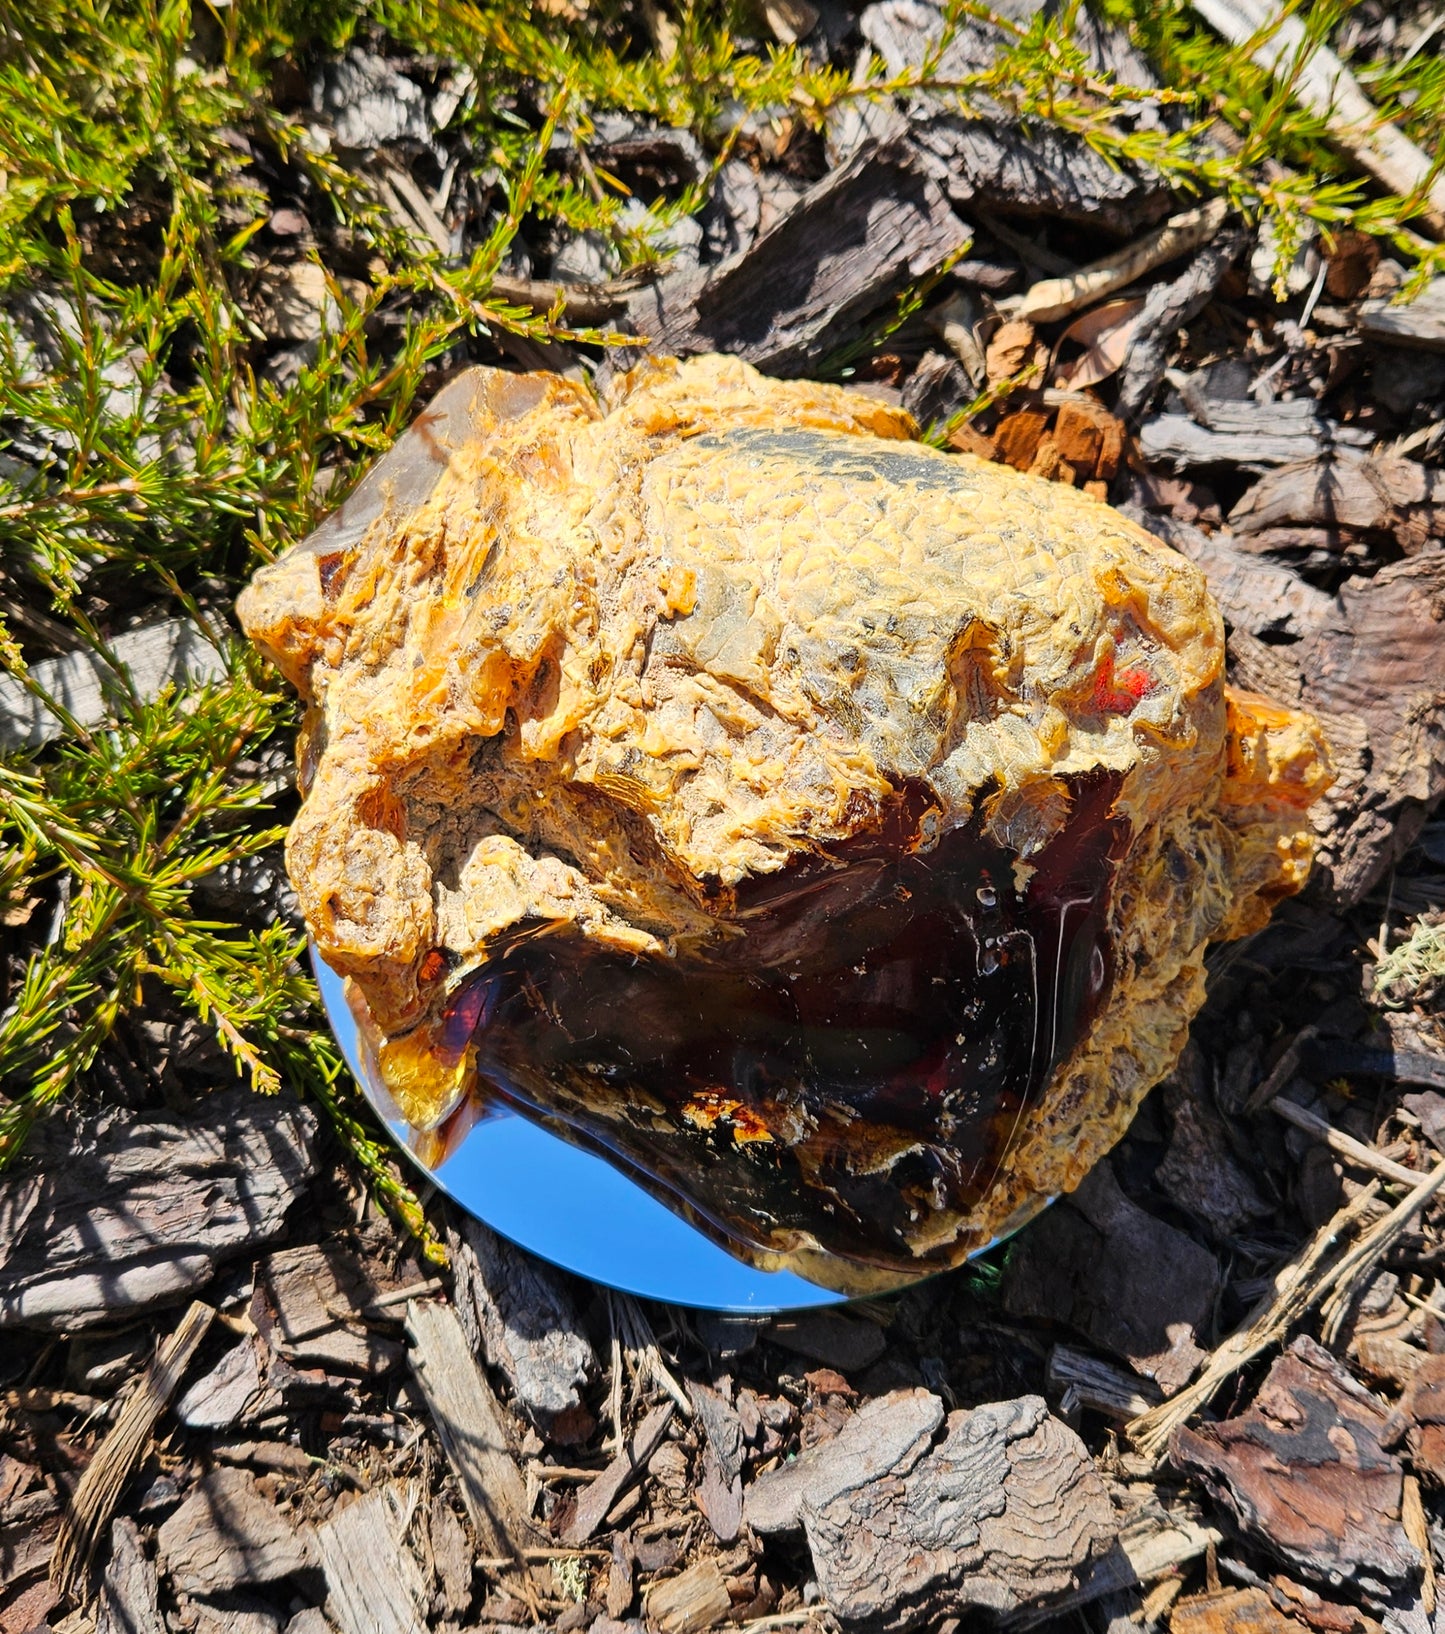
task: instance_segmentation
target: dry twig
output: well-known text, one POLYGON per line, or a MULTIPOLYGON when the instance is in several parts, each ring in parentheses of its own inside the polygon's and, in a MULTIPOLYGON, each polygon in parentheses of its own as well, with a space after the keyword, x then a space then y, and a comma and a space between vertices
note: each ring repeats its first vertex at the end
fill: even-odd
POLYGON ((1133 244, 1070 275, 1044 280, 1032 286, 1015 304, 1000 303, 1010 316, 1040 323, 1050 323, 1116 292, 1151 270, 1203 244, 1217 233, 1228 213, 1228 204, 1218 197, 1201 206, 1175 216, 1133 244))

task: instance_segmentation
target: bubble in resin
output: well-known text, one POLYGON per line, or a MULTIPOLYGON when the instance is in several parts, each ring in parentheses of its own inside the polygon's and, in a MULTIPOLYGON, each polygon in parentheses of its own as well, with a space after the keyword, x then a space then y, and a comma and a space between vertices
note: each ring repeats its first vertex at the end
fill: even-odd
POLYGON ((304 803, 287 845, 291 874, 312 935, 369 1019, 387 1087, 416 1128, 437 1129, 496 1098, 604 1155, 744 1258, 851 1290, 953 1265, 1080 1181, 1177 1056, 1202 997, 1205 946, 1258 927, 1309 870, 1308 807, 1328 782, 1323 744, 1308 718, 1224 686, 1221 620, 1197 569, 1113 510, 1071 489, 916 444, 906 415, 835 387, 770 381, 731 359, 651 363, 623 378, 602 405, 565 379, 474 369, 451 384, 354 495, 313 537, 259 573, 239 604, 245 627, 308 701, 299 757, 304 803))

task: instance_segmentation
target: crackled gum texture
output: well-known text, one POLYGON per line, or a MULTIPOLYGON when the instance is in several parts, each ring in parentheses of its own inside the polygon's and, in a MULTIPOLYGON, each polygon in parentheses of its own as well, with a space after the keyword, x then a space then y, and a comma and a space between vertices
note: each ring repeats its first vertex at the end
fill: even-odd
POLYGON ((299 754, 304 803, 288 842, 289 869, 318 950, 352 985, 395 1099, 419 1129, 440 1127, 465 1095, 498 1095, 609 1156, 742 1254, 854 1289, 960 1260, 1079 1182, 1176 1058, 1203 995, 1205 945, 1258 928, 1310 868, 1308 807, 1328 782, 1323 743, 1309 718, 1224 686, 1222 621, 1196 568, 1104 504, 1063 486, 918 444, 905 414, 835 387, 768 380, 739 362, 716 357, 650 363, 619 380, 603 403, 557 376, 474 370, 456 379, 343 507, 305 543, 259 572, 239 603, 244 627, 308 701, 299 754))

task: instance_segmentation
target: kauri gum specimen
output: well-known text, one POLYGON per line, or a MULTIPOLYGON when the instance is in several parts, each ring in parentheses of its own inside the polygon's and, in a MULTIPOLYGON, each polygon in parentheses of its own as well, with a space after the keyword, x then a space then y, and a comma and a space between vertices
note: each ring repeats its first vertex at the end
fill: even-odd
POLYGON ((915 444, 907 416, 834 387, 768 381, 737 361, 709 357, 634 370, 603 405, 558 377, 473 370, 450 385, 349 501, 311 539, 259 573, 239 605, 246 628, 309 702, 299 757, 305 801, 287 848, 293 881, 322 957, 348 978, 393 1096, 418 1129, 442 1129, 467 1097, 497 1096, 610 1157, 745 1257, 856 1290, 957 1262, 1079 1182, 1175 1059, 1201 1000, 1206 944, 1254 929, 1306 877, 1312 848, 1306 810, 1327 783, 1323 745, 1308 718, 1224 687, 1221 621, 1196 568, 1113 511, 1074 490, 915 444))

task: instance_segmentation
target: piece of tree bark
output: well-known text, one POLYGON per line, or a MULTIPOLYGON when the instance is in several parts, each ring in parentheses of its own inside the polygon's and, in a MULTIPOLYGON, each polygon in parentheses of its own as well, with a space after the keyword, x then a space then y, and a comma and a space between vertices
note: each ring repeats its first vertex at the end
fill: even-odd
POLYGON ((1136 512, 1137 519, 1200 565, 1231 629, 1232 674, 1238 684, 1316 714, 1331 746, 1336 781, 1310 814, 1320 838, 1310 889, 1340 908, 1358 903, 1413 842, 1445 793, 1445 691, 1440 672, 1441 607, 1445 605, 1445 552, 1430 551, 1347 581, 1333 597, 1286 570, 1233 549, 1229 533, 1210 535, 1171 518, 1136 512))
POLYGON ((1171 1460, 1181 1469, 1198 1476, 1231 1513, 1244 1533, 1295 1569, 1317 1581, 1386 1599, 1419 1580, 1421 1561, 1400 1523, 1404 1473, 1399 1459, 1381 1445, 1390 1424, 1387 1410, 1317 1343, 1301 1335, 1275 1364, 1248 1411, 1222 1423, 1175 1430, 1171 1443, 1171 1460))
POLYGON ((813 1310, 775 1319, 765 1335, 771 1342, 791 1352, 846 1374, 869 1366, 880 1358, 886 1348, 886 1336, 878 1324, 860 1317, 851 1317, 835 1311, 813 1310))
POLYGON ((301 1527, 262 1496, 252 1476, 242 1469, 221 1468, 204 1475, 178 1509, 162 1524, 158 1536, 159 1556, 178 1591, 205 1598, 240 1588, 279 1581, 312 1566, 315 1557, 309 1528, 301 1527))
POLYGON ((458 1477, 482 1552, 491 1557, 521 1560, 525 1549, 537 1540, 529 1519, 525 1486, 508 1446, 502 1410, 471 1350, 453 1309, 436 1302, 413 1302, 407 1307, 406 1330, 412 1343, 411 1362, 413 1374, 435 1422, 446 1454, 458 1477))
POLYGON ((475 1352, 504 1374, 519 1406, 533 1425, 553 1442, 566 1447, 589 1437, 594 1421, 581 1393, 598 1368, 596 1356, 562 1275, 468 1216, 449 1232, 457 1316, 475 1352))
POLYGON ((1078 1586, 1079 1573, 1111 1547, 1118 1531, 1107 1492, 1077 1435, 1049 1415, 1041 1398, 1026 1397, 949 1415, 941 1443, 931 1445, 943 1409, 937 1398, 916 1390, 874 1399, 834 1437, 756 1482, 747 1495, 747 1517, 757 1531, 804 1529, 822 1598, 842 1625, 900 1632, 976 1606, 1000 1615, 1046 1602, 1078 1586))
POLYGON ((280 1405, 279 1397, 265 1387, 256 1338, 248 1335, 222 1357, 213 1369, 196 1382, 178 1401, 175 1409, 177 1420, 189 1429, 229 1429, 244 1416, 253 1416, 258 1408, 280 1405))
POLYGON ((629 320, 654 354, 730 353, 780 376, 804 375, 828 353, 860 335, 867 317, 904 285, 931 272, 968 243, 969 229, 954 215, 937 182, 928 176, 902 141, 864 148, 808 191, 793 209, 744 253, 705 272, 675 272, 629 299, 629 320))
POLYGON ((741 1473, 744 1445, 741 1421, 736 1411, 718 1390, 690 1381, 688 1389, 696 1417, 704 1432, 705 1442, 701 1477, 693 1493, 693 1500, 711 1526, 720 1543, 730 1544, 736 1540, 742 1524, 742 1496, 741 1473))
POLYGON ((601 1525, 624 1491, 641 1476, 659 1446, 676 1409, 670 1400, 649 1412, 640 1425, 609 1464, 581 1493, 574 1516, 564 1532, 563 1541, 570 1547, 578 1547, 589 1539, 601 1525))
POLYGON ((411 1482, 399 1482, 375 1489, 334 1514, 315 1533, 315 1548, 328 1586, 327 1613, 342 1634, 424 1634, 426 1625, 421 1612, 427 1590, 419 1568, 404 1540, 418 1498, 411 1482))
POLYGON ((1145 411, 1164 376, 1170 352, 1176 343, 1178 331, 1201 311, 1218 290, 1220 280, 1241 254, 1246 240, 1242 232, 1231 230, 1204 247, 1180 277, 1151 287, 1130 337, 1129 351, 1120 378, 1116 409, 1120 417, 1132 423, 1145 411))
POLYGON ((1145 1212, 1123 1194, 1107 1161, 1098 1166, 1067 1202, 1055 1206, 1021 1235, 1008 1264, 1003 1291, 1004 1308, 1012 1315, 1068 1322, 1096 1345, 1126 1360, 1139 1373, 1156 1381, 1167 1396, 1182 1388, 1206 1355, 1196 1338, 1210 1320, 1220 1282, 1215 1257, 1182 1232, 1145 1212))
POLYGON ((1397 1409, 1398 1417, 1387 1439, 1398 1440, 1398 1426, 1406 1426, 1406 1441, 1412 1465, 1422 1480, 1437 1491, 1445 1486, 1445 1356, 1434 1354, 1422 1355, 1417 1350, 1413 1354, 1414 1365, 1397 1409))
POLYGON ((1445 534, 1445 474, 1405 458, 1341 449, 1319 459, 1294 464, 1269 472, 1240 498, 1229 514, 1229 526, 1238 534, 1253 538, 1285 527, 1392 532, 1403 550, 1413 554, 1445 534))
POLYGON ((1373 435, 1320 417, 1312 404, 1263 404, 1223 402, 1212 405, 1207 424, 1185 414, 1166 412, 1145 419, 1139 429, 1139 448, 1148 464, 1179 469, 1221 465, 1257 473, 1278 466, 1311 459, 1336 448, 1368 447, 1373 435))
POLYGON ((745 1492, 745 1515, 749 1525, 762 1535, 797 1529, 803 1524, 804 1504, 824 1505, 852 1485, 882 1480, 892 1472, 911 1470, 928 1448, 945 1415, 940 1399, 919 1388, 889 1393, 866 1402, 834 1438, 809 1449, 790 1462, 760 1476, 745 1492))
POLYGON ((166 1634, 164 1622, 159 1611, 157 1574, 154 1565, 146 1558, 137 1526, 130 1517, 117 1517, 111 1528, 111 1551, 95 1609, 95 1634, 166 1634))
POLYGON ((1170 1141, 1157 1171, 1157 1184, 1173 1203, 1201 1222, 1215 1240, 1229 1238, 1272 1212, 1272 1207, 1230 1148, 1228 1126, 1216 1105, 1209 1080, 1209 1069, 1203 1052, 1191 1041, 1161 1088, 1170 1123, 1170 1141))
POLYGON ((1436 278, 1412 301, 1398 303, 1385 298, 1365 300, 1358 308, 1357 319, 1361 332, 1369 338, 1398 346, 1417 346, 1436 351, 1445 351, 1445 278, 1436 278))
POLYGON ((913 118, 908 136, 922 163, 938 178, 952 204, 975 220, 991 214, 1056 218, 1128 236, 1168 212, 1171 197, 1156 174, 1111 163, 1079 137, 1042 121, 1025 128, 1010 119, 969 118, 945 114, 913 118))
POLYGON ((439 1495, 433 1498, 428 1515, 428 1536, 439 1589, 443 1616, 459 1620, 470 1605, 472 1597, 473 1554, 465 1530, 447 1501, 439 1495))
POLYGON ((303 1194, 314 1172, 315 1115, 286 1093, 271 1097, 236 1091, 213 1094, 193 1120, 107 1112, 54 1135, 66 1144, 60 1161, 46 1161, 43 1143, 36 1150, 42 1167, 0 1178, 0 1327, 13 1326, 72 1331, 184 1296, 206 1284, 219 1262, 259 1247, 281 1232, 288 1209, 303 1194))
POLYGON ((387 1373, 400 1364, 405 1354, 401 1345, 369 1329, 361 1312, 387 1291, 354 1254, 335 1244, 307 1244, 274 1252, 263 1261, 257 1277, 261 1301, 253 1302, 253 1315, 274 1351, 299 1367, 322 1368, 329 1372, 362 1377, 387 1373))
POLYGON ((194 1302, 164 1343, 86 1467, 64 1513, 51 1566, 51 1578, 63 1592, 73 1594, 89 1571, 96 1545, 108 1525, 124 1489, 150 1445, 156 1423, 210 1326, 215 1311, 205 1304, 194 1302))
POLYGON ((705 1559, 695 1563, 677 1576, 652 1584, 645 1598, 644 1606, 647 1622, 661 1634, 701 1634, 726 1618, 733 1607, 726 1583, 715 1561, 705 1559))

